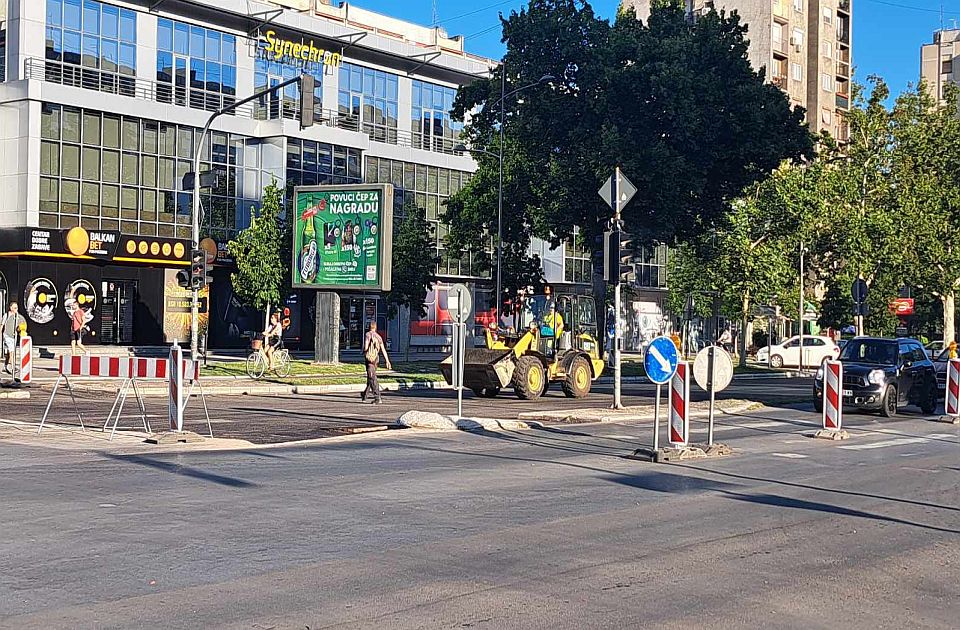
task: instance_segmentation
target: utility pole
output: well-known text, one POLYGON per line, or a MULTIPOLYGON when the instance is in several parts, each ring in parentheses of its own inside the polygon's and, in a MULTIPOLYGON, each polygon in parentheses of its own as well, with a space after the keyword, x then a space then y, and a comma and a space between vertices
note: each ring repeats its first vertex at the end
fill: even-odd
POLYGON ((805 251, 802 239, 800 243, 799 278, 799 310, 798 314, 799 330, 799 350, 800 354, 799 361, 799 367, 798 371, 802 374, 804 367, 804 358, 803 354, 804 350, 804 334, 803 327, 805 307, 803 274, 804 268, 804 257, 805 251))
POLYGON ((622 337, 621 314, 621 279, 619 271, 620 257, 622 253, 620 236, 622 229, 620 187, 621 172, 618 165, 615 170, 615 175, 613 181, 614 214, 614 222, 613 229, 616 235, 615 240, 617 244, 617 258, 616 263, 618 272, 614 280, 615 284, 614 305, 615 316, 614 321, 614 397, 613 408, 619 409, 623 407, 621 396, 621 353, 622 337))

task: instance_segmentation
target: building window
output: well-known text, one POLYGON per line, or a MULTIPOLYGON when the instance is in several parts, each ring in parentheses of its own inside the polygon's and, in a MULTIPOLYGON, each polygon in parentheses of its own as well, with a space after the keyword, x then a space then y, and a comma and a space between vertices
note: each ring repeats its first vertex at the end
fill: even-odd
POLYGON ((288 191, 288 197, 292 197, 293 187, 300 186, 362 183, 362 154, 360 150, 321 142, 288 138, 287 145, 286 167, 288 191))
POLYGON ((45 77, 47 81, 130 96, 135 96, 136 56, 137 35, 136 28, 136 15, 134 11, 91 0, 46 0, 46 66, 45 77))
POLYGON ((804 4, 803 0, 794 0, 793 3, 794 11, 802 13, 804 8, 804 4))
POLYGON ((398 108, 398 76, 389 73, 349 63, 343 63, 340 68, 338 104, 341 126, 361 131, 377 141, 393 144, 397 144, 398 108))
POLYGON ((236 65, 237 51, 236 37, 211 29, 160 18, 157 24, 157 99, 161 102, 215 111, 236 101, 237 75, 236 65))
POLYGON ((772 26, 772 46, 775 51, 785 51, 783 28, 781 24, 775 22, 772 26))
MULTIPOLYGON (((41 110, 40 221, 42 226, 66 228, 81 225, 86 228, 121 231, 128 234, 190 238, 192 193, 183 189, 183 176, 192 170, 192 160, 197 130, 186 126, 45 103, 41 110)), ((249 223, 249 211, 260 202, 263 187, 282 175, 282 165, 268 160, 267 142, 213 131, 202 156, 201 170, 219 172, 217 186, 201 195, 204 218, 201 230, 219 240, 228 240, 249 223)))
POLYGON ((793 81, 799 82, 802 81, 803 75, 802 69, 802 65, 798 63, 791 63, 791 73, 793 81))
MULTIPOLYGON (((324 72, 324 63, 304 62, 302 66, 292 65, 278 61, 261 46, 258 50, 258 56, 255 61, 255 90, 260 91, 308 72, 315 78, 314 107, 316 113, 320 114, 322 110, 322 84, 324 72)), ((298 82, 284 88, 281 94, 274 92, 256 105, 257 117, 261 119, 277 119, 281 117, 289 119, 299 119, 300 86, 298 82)))
POLYGON ((827 125, 832 125, 832 111, 824 107, 821 111, 821 120, 822 124, 827 125))
POLYGON ((804 32, 798 28, 794 28, 792 34, 791 39, 791 43, 795 48, 798 52, 802 48, 804 41, 804 32))
POLYGON ((579 230, 575 228, 574 236, 570 239, 564 242, 564 282, 588 284, 592 282, 592 262, 590 252, 584 248, 580 238, 579 230))
POLYGON ((652 247, 641 247, 635 257, 636 283, 639 287, 666 289, 667 283, 668 249, 666 245, 659 245, 652 247))
POLYGON ((832 92, 834 87, 834 79, 832 75, 824 72, 821 76, 821 86, 823 90, 828 92, 832 92))
POLYGON ((826 58, 833 59, 833 46, 832 42, 828 41, 823 41, 823 56, 826 58))
POLYGON ((441 258, 436 272, 443 276, 490 277, 488 264, 492 250, 492 243, 482 252, 469 251, 456 252, 446 248, 446 237, 450 229, 441 220, 448 197, 460 191, 471 175, 466 172, 367 156, 365 182, 370 183, 391 183, 395 186, 394 217, 401 218, 405 204, 412 203, 422 210, 431 227, 436 246, 435 255, 441 258))
POLYGON ((832 15, 833 17, 832 9, 828 7, 822 7, 822 15, 823 23, 827 25, 832 25, 832 15))
POLYGON ((453 151, 464 125, 453 120, 450 114, 456 94, 456 89, 414 79, 412 83, 412 116, 413 146, 429 150, 449 153, 453 151))

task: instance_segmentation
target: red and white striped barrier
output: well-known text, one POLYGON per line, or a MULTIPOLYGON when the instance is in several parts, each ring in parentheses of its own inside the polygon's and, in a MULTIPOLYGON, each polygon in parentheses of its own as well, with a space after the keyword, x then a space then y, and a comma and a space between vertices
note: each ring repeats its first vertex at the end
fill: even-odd
POLYGON ((124 357, 86 355, 82 356, 71 356, 61 355, 59 359, 59 375, 66 377, 85 377, 105 379, 126 379, 130 377, 130 367, 131 359, 124 357))
POLYGON ((29 336, 24 336, 20 338, 20 357, 19 380, 21 384, 30 384, 32 381, 32 338, 29 336))
POLYGON ((960 417, 960 359, 949 359, 947 365, 946 377, 945 408, 946 415, 955 418, 960 417))
POLYGON ((670 382, 670 417, 669 440, 670 444, 678 448, 686 446, 688 441, 689 431, 690 368, 689 362, 680 361, 677 366, 677 370, 670 382))
POLYGON ((840 431, 842 426, 842 394, 843 372, 842 364, 838 361, 824 360, 823 365, 824 369, 823 390, 823 429, 827 431, 840 431))

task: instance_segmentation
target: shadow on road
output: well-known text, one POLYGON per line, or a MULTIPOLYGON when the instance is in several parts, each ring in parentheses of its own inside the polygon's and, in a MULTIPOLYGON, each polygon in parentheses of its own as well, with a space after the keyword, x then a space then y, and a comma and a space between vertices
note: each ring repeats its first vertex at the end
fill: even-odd
POLYGON ((188 466, 184 466, 176 463, 163 461, 140 455, 120 455, 108 453, 100 453, 103 457, 121 462, 134 464, 188 477, 210 482, 221 485, 238 488, 247 488, 256 487, 257 484, 241 479, 219 475, 188 466))

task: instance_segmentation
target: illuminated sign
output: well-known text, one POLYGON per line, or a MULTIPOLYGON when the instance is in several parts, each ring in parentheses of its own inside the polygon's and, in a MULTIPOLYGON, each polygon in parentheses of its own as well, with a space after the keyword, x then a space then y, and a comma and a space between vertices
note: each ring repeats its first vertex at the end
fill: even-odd
POLYGON ((265 33, 260 49, 267 58, 290 65, 302 66, 313 64, 335 67, 339 67, 342 62, 342 54, 322 48, 316 46, 313 40, 307 41, 303 39, 297 41, 280 37, 275 30, 270 30, 265 33))

